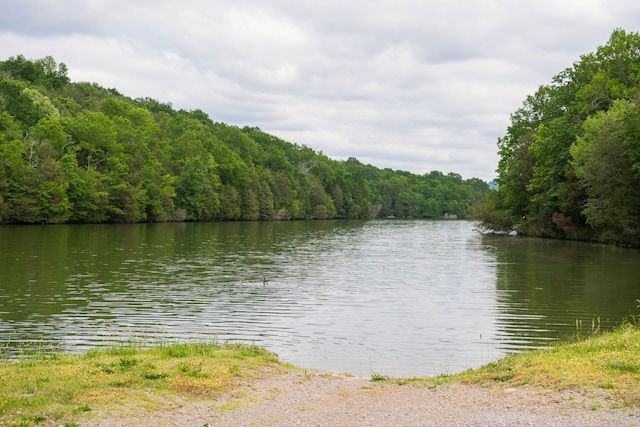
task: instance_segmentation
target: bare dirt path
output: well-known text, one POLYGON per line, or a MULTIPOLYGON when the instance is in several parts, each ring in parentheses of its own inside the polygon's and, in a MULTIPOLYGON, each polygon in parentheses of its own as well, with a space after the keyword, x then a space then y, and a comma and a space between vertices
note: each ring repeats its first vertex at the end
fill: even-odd
POLYGON ((399 385, 393 381, 373 382, 368 379, 318 371, 292 371, 281 374, 269 375, 240 385, 232 392, 212 401, 171 401, 163 408, 146 414, 134 409, 131 413, 94 414, 93 421, 85 425, 98 426, 188 426, 199 427, 210 426, 394 426, 640 426, 640 408, 620 406, 605 390, 601 394, 588 396, 569 391, 541 390, 530 387, 509 388, 501 385, 488 387, 456 384, 440 386, 433 390, 418 384, 399 385))

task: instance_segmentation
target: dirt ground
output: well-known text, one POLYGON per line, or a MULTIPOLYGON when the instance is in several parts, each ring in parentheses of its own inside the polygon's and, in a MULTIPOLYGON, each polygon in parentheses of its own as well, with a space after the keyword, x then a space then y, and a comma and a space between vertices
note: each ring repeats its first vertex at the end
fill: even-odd
POLYGON ((583 395, 573 391, 555 391, 524 387, 511 388, 498 384, 489 387, 457 384, 440 386, 434 389, 417 384, 398 385, 395 381, 373 382, 369 379, 321 371, 295 371, 268 375, 240 385, 231 392, 215 400, 197 401, 182 399, 168 401, 162 409, 146 413, 134 408, 129 411, 114 413, 94 413, 84 426, 179 426, 183 427, 226 426, 417 426, 640 426, 640 408, 621 405, 611 394, 604 390, 592 395, 583 395))

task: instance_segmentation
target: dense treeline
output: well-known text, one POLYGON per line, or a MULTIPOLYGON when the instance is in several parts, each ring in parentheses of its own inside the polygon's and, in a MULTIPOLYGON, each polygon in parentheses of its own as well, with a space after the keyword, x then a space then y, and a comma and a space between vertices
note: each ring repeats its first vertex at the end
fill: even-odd
POLYGON ((606 45, 600 47, 554 77, 551 84, 542 86, 513 115, 505 136, 499 140, 498 191, 492 193, 480 213, 486 229, 505 232, 514 231, 527 235, 590 240, 639 246, 640 240, 640 35, 615 29, 606 45))
POLYGON ((336 161, 307 147, 289 143, 255 128, 241 128, 214 122, 202 111, 175 110, 172 106, 152 99, 130 99, 114 89, 106 89, 94 84, 69 82, 66 66, 49 57, 33 61, 19 55, 0 63, 0 223, 76 223, 302 219, 396 217, 441 217, 447 213, 464 217, 469 206, 482 200, 488 191, 487 183, 475 178, 464 180, 457 174, 434 172, 422 176, 400 171, 382 170, 354 159, 336 161))

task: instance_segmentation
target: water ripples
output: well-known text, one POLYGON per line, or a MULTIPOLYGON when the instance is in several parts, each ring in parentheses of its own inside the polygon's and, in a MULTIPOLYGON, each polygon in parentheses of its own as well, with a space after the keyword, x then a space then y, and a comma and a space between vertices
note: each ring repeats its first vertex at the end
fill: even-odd
MULTIPOLYGON (((456 372, 489 362, 511 352, 545 345, 563 335, 570 335, 576 318, 586 326, 592 314, 603 310, 581 300, 581 294, 548 281, 563 271, 553 264, 552 252, 545 246, 544 265, 526 263, 533 249, 510 240, 492 240, 473 233, 472 223, 449 221, 334 221, 326 222, 131 225, 126 228, 98 226, 47 228, 38 232, 88 233, 80 239, 69 240, 60 261, 46 248, 19 249, 23 256, 38 260, 38 265, 56 264, 57 270, 28 271, 11 264, 11 275, 0 273, 0 336, 5 343, 23 343, 30 340, 46 340, 67 351, 77 352, 127 339, 151 343, 171 341, 208 340, 256 343, 278 353, 282 359, 302 366, 338 370, 368 377, 372 371, 392 375, 428 375, 456 372), (89 238, 94 231, 103 239, 98 245, 89 238), (268 287, 262 284, 263 275, 269 278, 268 287)), ((586 288, 585 280, 573 274, 567 282, 586 288)), ((0 252, 2 263, 8 261, 11 248, 0 252)), ((566 262, 566 247, 562 246, 562 260, 566 262)))

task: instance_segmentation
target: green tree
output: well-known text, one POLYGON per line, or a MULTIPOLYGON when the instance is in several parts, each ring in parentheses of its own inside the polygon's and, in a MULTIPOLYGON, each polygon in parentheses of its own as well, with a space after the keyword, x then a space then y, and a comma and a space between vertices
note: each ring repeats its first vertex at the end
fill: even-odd
POLYGON ((23 157, 23 147, 21 141, 14 140, 0 144, 0 217, 4 223, 19 222, 37 222, 39 215, 39 206, 36 183, 34 178, 33 169, 29 167, 23 157))
POLYGON ((250 187, 242 188, 241 195, 241 220, 253 221, 258 220, 260 215, 258 199, 255 191, 250 187))
MULTIPOLYGON (((603 206, 596 208, 604 199, 599 197, 593 177, 597 175, 596 160, 585 153, 595 152, 604 145, 595 141, 608 141, 611 148, 610 154, 601 158, 603 164, 614 164, 619 155, 633 161, 633 148, 636 134, 632 126, 623 126, 618 130, 628 136, 623 138, 603 136, 614 132, 611 123, 601 117, 620 100, 634 101, 640 86, 640 35, 615 29, 607 43, 594 52, 583 56, 577 62, 554 77, 550 85, 541 86, 533 96, 528 97, 523 106, 513 114, 506 135, 498 141, 500 160, 498 167, 498 192, 487 200, 490 206, 475 210, 476 214, 482 211, 485 228, 495 230, 502 226, 505 232, 517 228, 519 233, 554 237, 594 238, 589 229, 601 224, 594 215, 596 211, 603 213, 603 206), (582 123, 596 123, 609 129, 603 134, 594 133, 592 124, 582 123), (620 151, 626 145, 627 150, 620 151)), ((626 109, 624 113, 629 119, 634 115, 633 110, 626 109)), ((596 234, 604 236, 601 229, 596 234)), ((620 229, 614 235, 622 235, 620 229)), ((611 219, 610 213, 603 216, 611 219)))
POLYGON ((96 167, 103 170, 106 165, 107 159, 111 156, 118 156, 122 150, 121 146, 117 142, 117 137, 118 133, 115 125, 103 112, 85 112, 75 118, 67 120, 63 122, 66 131, 73 139, 73 148, 76 152, 79 165, 87 168, 96 167))
POLYGON ((40 206, 40 212, 38 220, 42 222, 53 223, 63 223, 67 221, 71 214, 71 204, 68 198, 67 193, 68 184, 62 167, 58 161, 51 158, 44 160, 40 167, 36 169, 37 173, 38 189, 38 199, 40 206))
POLYGON ((259 154, 260 149, 258 144, 249 136, 241 131, 239 128, 218 123, 215 127, 215 136, 232 150, 238 154, 246 163, 253 163, 254 160, 260 157, 259 154))
POLYGON ((69 219, 71 222, 86 223, 99 223, 108 220, 107 211, 109 200, 109 194, 102 180, 101 174, 93 167, 87 168, 81 168, 78 164, 77 158, 74 154, 68 153, 63 155, 60 161, 68 184, 67 190, 67 194, 70 205, 71 214, 69 219))
POLYGON ((5 79, 0 81, 0 94, 4 95, 4 101, 7 112, 15 117, 17 121, 21 123, 23 129, 27 129, 37 123, 40 119, 47 118, 60 118, 59 112, 52 102, 49 97, 40 92, 39 90, 29 87, 23 82, 5 79))
POLYGON ((268 170, 259 170, 252 173, 253 188, 256 188, 256 195, 258 200, 259 210, 259 219, 269 221, 275 219, 275 206, 273 193, 270 184, 273 185, 273 178, 268 170))
POLYGON ((189 157, 184 162, 181 173, 176 181, 176 192, 180 207, 186 210, 186 218, 189 220, 210 220, 215 218, 218 214, 220 205, 216 190, 217 184, 217 176, 212 173, 212 169, 216 166, 211 156, 200 156, 198 157, 189 157))
POLYGON ((585 202, 584 214, 587 222, 595 231, 599 240, 635 244, 640 244, 640 179, 634 174, 633 165, 628 154, 628 148, 620 139, 620 134, 624 127, 624 116, 628 111, 637 110, 636 105, 628 101, 616 100, 607 112, 600 112, 588 118, 583 124, 584 134, 571 148, 572 163, 579 181, 585 187, 588 198, 585 202))
POLYGON ((28 60, 22 55, 18 55, 15 57, 11 57, 3 63, 3 67, 12 77, 30 82, 36 84, 42 85, 50 89, 58 89, 69 83, 68 72, 67 66, 63 63, 57 64, 53 57, 49 56, 34 61, 28 60))
POLYGON ((229 220, 240 220, 242 215, 241 207, 242 205, 242 200, 239 191, 234 187, 230 185, 223 185, 220 194, 220 213, 219 218, 229 220))
POLYGON ((434 173, 422 176, 400 171, 382 170, 353 159, 336 161, 308 147, 290 143, 253 127, 242 128, 214 122, 201 110, 174 110, 172 106, 147 98, 133 100, 112 89, 106 89, 94 83, 70 83, 65 66, 48 57, 32 61, 19 56, 0 63, 0 164, 0 222, 115 222, 209 220, 267 220, 345 218, 370 218, 389 213, 412 217, 425 216, 426 200, 434 200, 440 212, 444 207, 464 213, 468 204, 482 199, 484 192, 480 185, 463 182, 461 177, 434 173))

